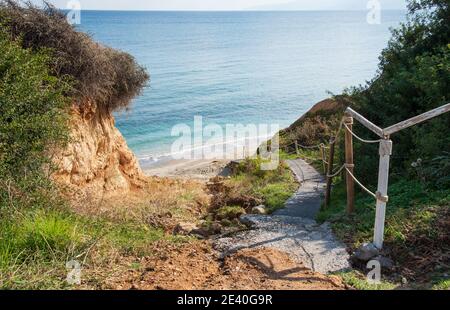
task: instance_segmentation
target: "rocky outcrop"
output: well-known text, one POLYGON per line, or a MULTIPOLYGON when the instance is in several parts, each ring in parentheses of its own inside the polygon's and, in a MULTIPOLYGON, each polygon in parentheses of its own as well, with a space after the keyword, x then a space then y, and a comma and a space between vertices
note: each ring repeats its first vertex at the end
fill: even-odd
POLYGON ((125 140, 115 125, 115 121, 111 112, 98 108, 95 104, 89 103, 81 107, 77 106, 72 107, 70 120, 71 136, 69 144, 56 160, 58 170, 54 175, 54 179, 59 183, 68 187, 73 192, 84 195, 105 197, 127 192, 135 188, 141 187, 144 181, 144 176, 134 155, 128 147, 125 140))

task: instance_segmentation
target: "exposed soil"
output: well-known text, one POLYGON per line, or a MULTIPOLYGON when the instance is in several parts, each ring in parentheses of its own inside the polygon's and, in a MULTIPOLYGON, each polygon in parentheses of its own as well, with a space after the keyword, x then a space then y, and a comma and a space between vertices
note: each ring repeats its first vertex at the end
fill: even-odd
MULTIPOLYGON (((286 254, 276 250, 267 248, 251 249, 244 249, 220 261, 217 254, 206 240, 183 245, 172 245, 170 249, 156 249, 155 255, 151 257, 146 257, 137 262, 141 266, 138 270, 130 268, 125 272, 121 272, 121 278, 114 277, 114 282, 110 281, 105 288, 126 290, 130 289, 149 290, 159 289, 166 290, 218 289, 223 290, 229 289, 246 290, 279 290, 283 289, 294 290, 334 290, 347 288, 337 276, 325 276, 314 272, 300 264, 295 262, 286 254)), ((127 263, 133 265, 132 260, 127 263)))

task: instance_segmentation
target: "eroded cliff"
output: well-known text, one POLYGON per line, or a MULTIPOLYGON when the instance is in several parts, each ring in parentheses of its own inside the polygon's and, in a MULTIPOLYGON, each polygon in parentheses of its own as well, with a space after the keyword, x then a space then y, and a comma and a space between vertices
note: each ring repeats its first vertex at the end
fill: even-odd
POLYGON ((115 121, 111 112, 90 102, 81 107, 75 105, 71 110, 70 126, 71 130, 71 139, 65 150, 55 159, 58 169, 53 178, 59 183, 66 186, 76 196, 85 196, 106 197, 123 194, 143 186, 144 176, 140 168, 136 157, 128 147, 124 138, 115 125, 115 121))

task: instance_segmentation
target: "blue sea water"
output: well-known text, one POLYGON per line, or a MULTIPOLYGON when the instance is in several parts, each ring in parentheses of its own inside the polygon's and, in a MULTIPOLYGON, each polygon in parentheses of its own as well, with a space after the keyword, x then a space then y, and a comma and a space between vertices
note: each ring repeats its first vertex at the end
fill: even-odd
POLYGON ((214 123, 221 125, 232 123, 277 123, 282 127, 288 126, 317 102, 329 96, 327 92, 338 93, 348 87, 363 84, 375 76, 380 52, 385 48, 390 37, 389 28, 398 26, 399 22, 405 20, 405 11, 383 11, 380 25, 367 24, 365 11, 293 12, 148 12, 82 11, 80 29, 90 33, 97 41, 132 54, 151 73, 151 81, 141 96, 135 99, 129 112, 116 113, 116 125, 123 134, 132 150, 141 158, 166 154, 170 152, 170 146, 176 138, 171 136, 172 126, 182 123, 192 124, 195 115, 203 116, 205 124, 214 123))

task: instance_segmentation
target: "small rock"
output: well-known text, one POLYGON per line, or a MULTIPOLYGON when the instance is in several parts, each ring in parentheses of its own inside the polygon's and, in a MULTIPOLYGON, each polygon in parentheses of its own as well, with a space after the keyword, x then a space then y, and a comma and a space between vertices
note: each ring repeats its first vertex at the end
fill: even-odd
POLYGON ((379 255, 379 250, 371 243, 366 243, 361 246, 361 247, 357 249, 351 259, 355 259, 361 261, 366 262, 379 255))
POLYGON ((196 224, 183 222, 176 225, 173 231, 174 234, 183 235, 187 235, 191 234, 194 230, 198 230, 198 227, 195 225, 196 224))
POLYGON ((253 220, 248 216, 246 215, 244 215, 240 217, 239 220, 242 224, 249 228, 253 227, 255 224, 253 220))
POLYGON ((267 211, 265 206, 263 205, 262 205, 252 208, 252 214, 263 215, 267 214, 267 211))
POLYGON ((380 255, 379 255, 374 258, 373 259, 379 262, 382 268, 390 270, 393 270, 395 265, 393 260, 384 256, 380 255))

